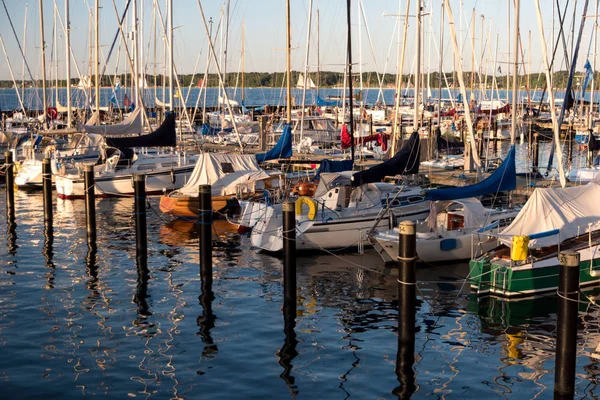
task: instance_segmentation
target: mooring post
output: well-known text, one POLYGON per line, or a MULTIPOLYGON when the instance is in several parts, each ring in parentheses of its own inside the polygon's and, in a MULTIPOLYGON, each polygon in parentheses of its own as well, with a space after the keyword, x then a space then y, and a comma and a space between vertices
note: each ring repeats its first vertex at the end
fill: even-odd
POLYGON ((84 171, 85 204, 86 216, 86 224, 88 243, 95 246, 96 240, 96 226, 95 203, 95 194, 94 171, 93 165, 86 165, 84 171))
POLYGON ((13 153, 10 151, 5 152, 5 173, 6 193, 7 215, 7 219, 11 224, 15 222, 15 212, 14 189, 14 170, 13 153))
POLYGON ((52 185, 52 181, 51 160, 48 158, 44 158, 42 162, 42 172, 43 194, 44 222, 46 227, 48 231, 51 232, 53 223, 52 185))
POLYGON ((536 132, 534 134, 533 163, 532 168, 534 173, 538 171, 539 161, 539 153, 540 135, 536 132))
POLYGON ((497 120, 498 119, 494 118, 493 123, 493 134, 492 139, 493 137, 493 144, 494 154, 497 154, 498 148, 497 150, 498 138, 499 134, 498 133, 498 125, 497 120))
POLYGON ((200 269, 200 273, 203 285, 210 284, 212 287, 212 227, 213 221, 212 198, 212 190, 211 185, 199 185, 199 221, 200 269))
POLYGON ((134 203, 135 221, 136 243, 136 256, 139 261, 147 258, 147 231, 146 208, 146 192, 145 183, 146 177, 142 174, 134 175, 134 203))
POLYGON ((577 333, 577 326, 579 291, 580 255, 577 251, 564 251, 559 254, 559 262, 560 266, 559 277, 557 323, 556 357, 555 370, 555 386, 554 390, 555 396, 573 398, 575 385, 575 380, 577 333))
POLYGON ((295 202, 288 201, 283 203, 282 207, 283 211, 283 240, 284 262, 284 269, 283 273, 284 283, 284 305, 287 300, 295 305, 296 297, 296 237, 295 226, 296 222, 295 213, 295 202))
POLYGON ((417 258, 416 249, 416 230, 415 223, 411 221, 402 221, 399 226, 398 274, 398 349, 396 367, 396 371, 401 387, 397 390, 406 396, 401 397, 406 399, 416 390, 413 367, 414 359, 416 320, 416 262, 417 258))

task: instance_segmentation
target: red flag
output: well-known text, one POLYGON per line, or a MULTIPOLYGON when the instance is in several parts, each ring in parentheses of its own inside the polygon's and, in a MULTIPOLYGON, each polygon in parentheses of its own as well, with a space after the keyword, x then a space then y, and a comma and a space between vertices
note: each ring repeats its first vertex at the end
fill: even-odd
POLYGON ((130 107, 132 103, 131 102, 131 101, 127 95, 128 94, 125 94, 123 103, 125 107, 130 107))
POLYGON ((197 87, 202 87, 203 85, 203 79, 202 78, 200 79, 199 80, 197 84, 197 87))
POLYGON ((352 141, 346 124, 345 123, 342 127, 341 134, 341 148, 344 149, 351 147, 352 141))

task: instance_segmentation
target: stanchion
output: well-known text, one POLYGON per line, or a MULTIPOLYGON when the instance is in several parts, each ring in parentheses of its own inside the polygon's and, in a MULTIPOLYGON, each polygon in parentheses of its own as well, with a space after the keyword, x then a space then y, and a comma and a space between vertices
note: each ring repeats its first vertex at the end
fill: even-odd
POLYGON ((134 201, 136 244, 136 256, 138 260, 147 259, 147 232, 146 209, 146 198, 145 175, 134 175, 134 201))
POLYGON ((557 322, 556 358, 555 375, 555 385, 554 390, 555 398, 573 398, 575 384, 575 380, 577 333, 577 326, 579 291, 580 254, 575 251, 564 251, 559 254, 559 262, 560 266, 559 275, 557 322))
POLYGON ((96 226, 95 203, 95 193, 94 172, 93 165, 86 165, 84 171, 85 202, 86 218, 86 224, 88 243, 95 246, 96 240, 96 226))
POLYGON ((6 195, 7 213, 7 219, 9 222, 9 224, 14 224, 15 220, 15 212, 14 189, 14 170, 13 153, 8 150, 5 154, 5 162, 6 166, 5 171, 6 195))
POLYGON ((208 284, 212 285, 212 222, 213 218, 212 201, 212 190, 211 185, 199 185, 199 231, 200 273, 203 285, 208 284))
POLYGON ((295 202, 283 202, 282 208, 283 210, 283 240, 284 262, 283 270, 284 284, 284 304, 286 300, 295 305, 296 297, 296 238, 295 225, 296 221, 295 216, 295 202))
POLYGON ((50 160, 49 158, 44 158, 42 164, 42 172, 43 194, 44 220, 45 225, 50 233, 53 225, 52 184, 52 174, 50 160))
POLYGON ((395 394, 402 398, 409 398, 416 389, 414 372, 413 367, 414 361, 416 318, 416 232, 415 223, 411 221, 402 221, 399 226, 398 276, 398 347, 396 367, 396 374, 401 385, 395 390, 395 394))

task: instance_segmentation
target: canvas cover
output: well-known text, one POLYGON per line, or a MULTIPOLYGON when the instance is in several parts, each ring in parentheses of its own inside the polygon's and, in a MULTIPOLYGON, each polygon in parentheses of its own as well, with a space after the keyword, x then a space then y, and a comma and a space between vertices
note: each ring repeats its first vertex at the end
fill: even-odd
POLYGON ((318 198, 326 194, 332 187, 338 186, 351 185, 351 178, 355 171, 341 171, 336 173, 324 172, 320 173, 320 179, 315 192, 314 198, 318 198))
POLYGON ((190 178, 185 186, 174 193, 177 194, 182 194, 194 197, 198 196, 198 186, 208 184, 212 185, 212 195, 216 196, 232 194, 236 194, 237 186, 244 185, 251 190, 257 181, 269 178, 269 175, 263 170, 259 166, 254 155, 229 154, 221 153, 202 153, 197 162, 190 178))
POLYGON ((113 137, 126 136, 134 134, 139 134, 143 132, 143 120, 142 107, 136 109, 131 113, 121 122, 113 125, 83 125, 83 129, 88 133, 95 133, 113 137))
POLYGON ((556 229, 560 229, 560 234, 536 239, 529 240, 530 247, 541 247, 550 246, 588 231, 591 223, 591 229, 597 229, 600 221, 600 208, 598 204, 600 197, 600 183, 595 180, 586 185, 563 188, 537 188, 511 224, 501 232, 500 241, 509 246, 514 235, 528 235, 550 231, 556 229))
POLYGON ((428 218, 428 223, 429 227, 434 229, 436 228, 437 216, 439 213, 444 211, 454 204, 462 204, 464 220, 464 230, 478 229, 484 226, 488 223, 488 216, 481 202, 475 198, 467 198, 456 201, 455 200, 447 201, 436 201, 430 203, 430 214, 428 218))

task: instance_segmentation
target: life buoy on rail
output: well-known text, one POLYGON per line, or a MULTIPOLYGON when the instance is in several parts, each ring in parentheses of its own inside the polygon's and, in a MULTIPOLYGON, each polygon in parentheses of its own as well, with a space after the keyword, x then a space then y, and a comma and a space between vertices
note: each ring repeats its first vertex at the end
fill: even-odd
POLYGON ((313 199, 309 197, 305 196, 301 196, 296 200, 295 205, 295 211, 296 215, 301 215, 303 206, 305 204, 309 207, 308 216, 307 214, 309 220, 314 220, 316 216, 317 210, 317 202, 313 199))

